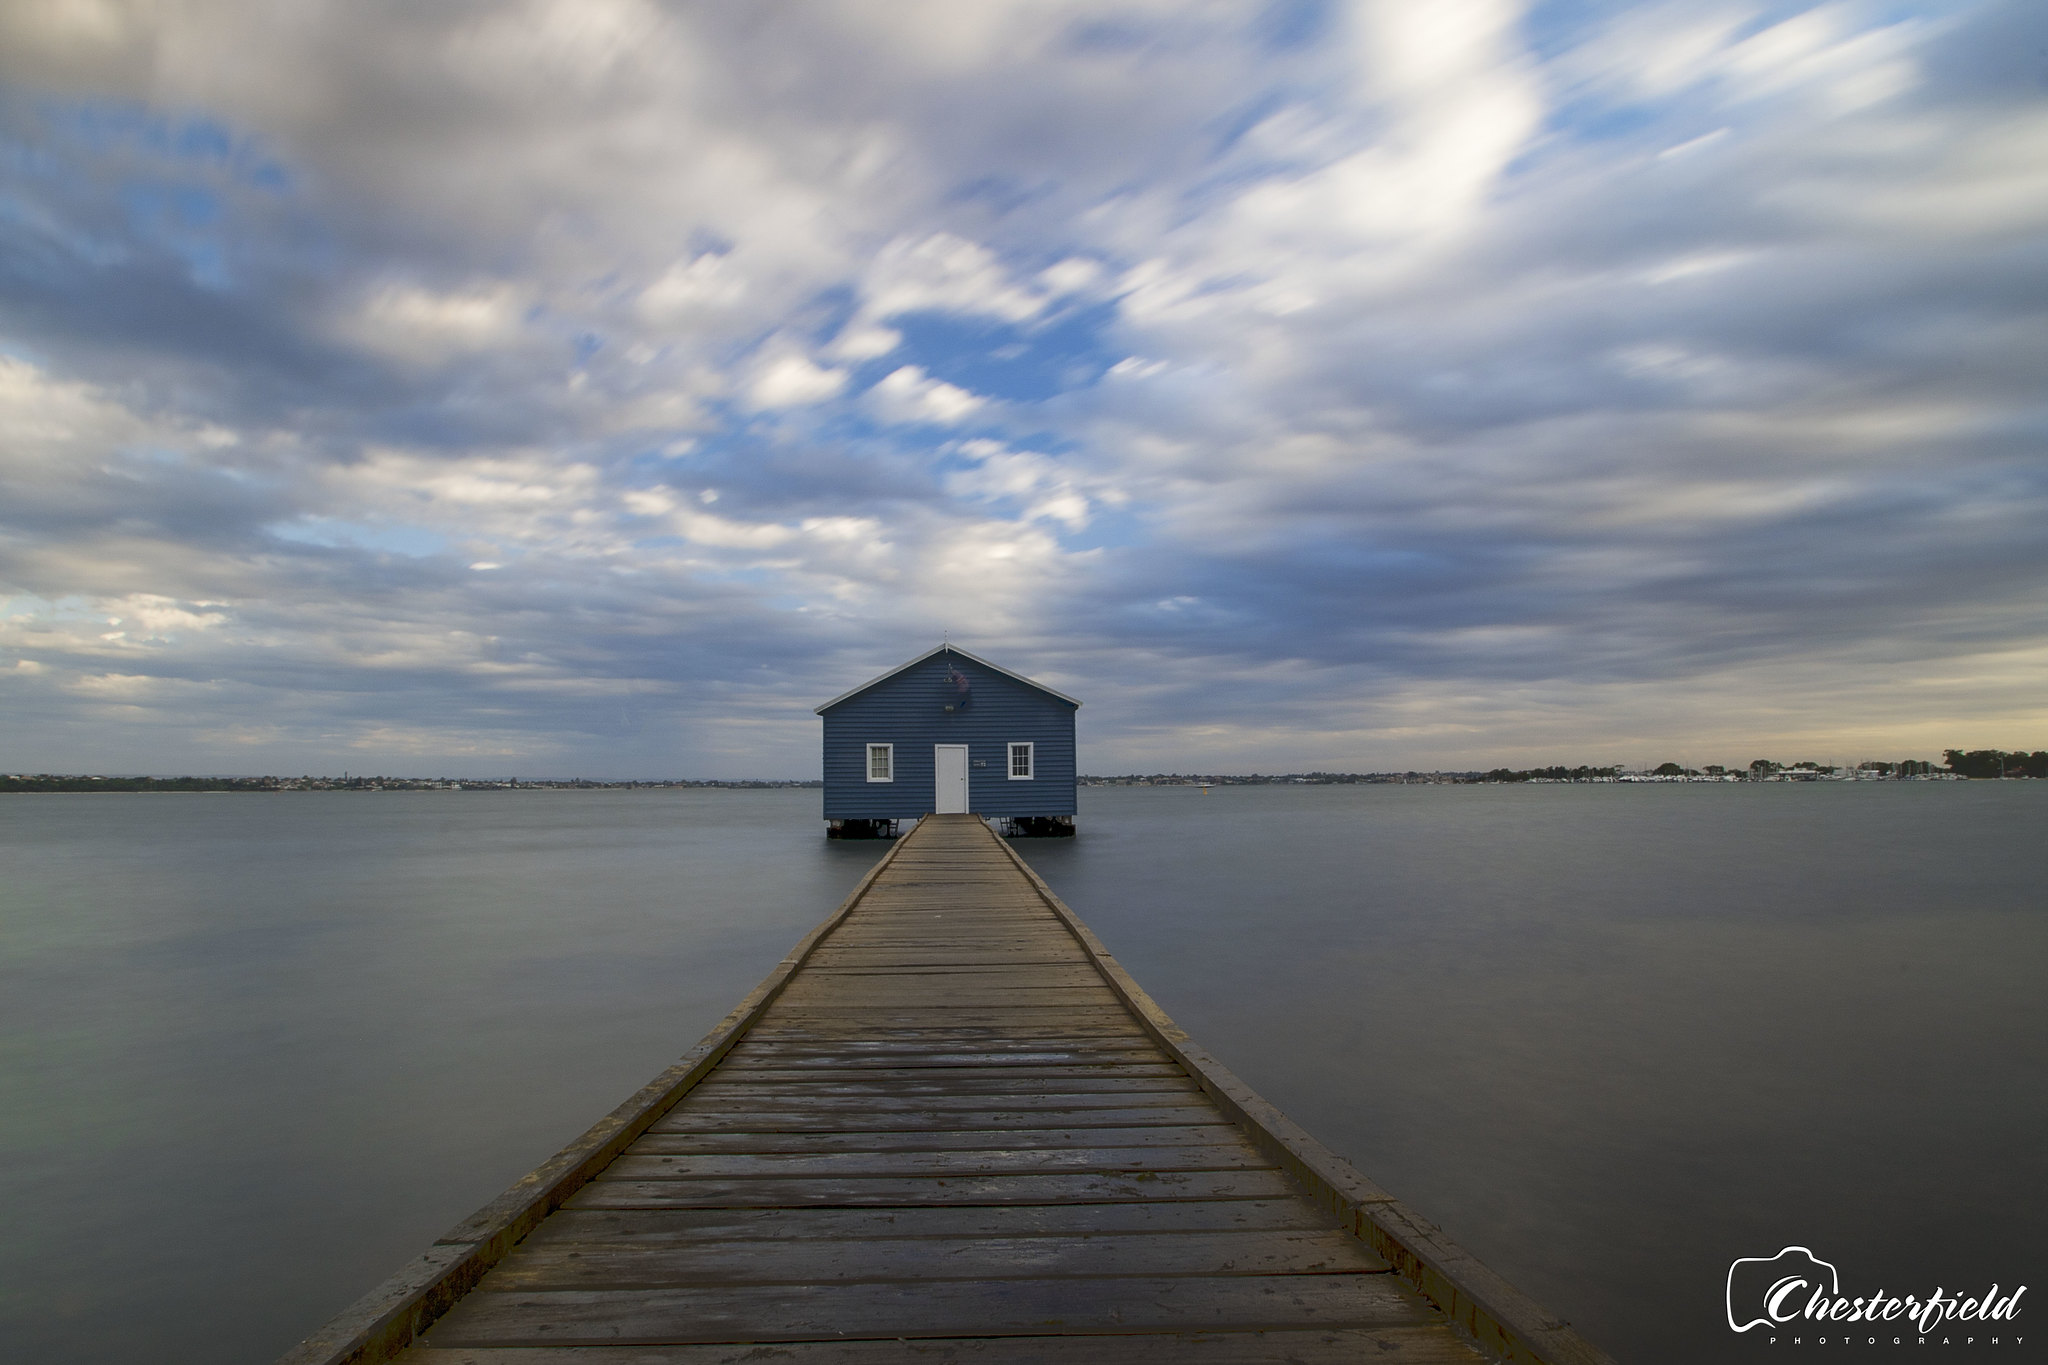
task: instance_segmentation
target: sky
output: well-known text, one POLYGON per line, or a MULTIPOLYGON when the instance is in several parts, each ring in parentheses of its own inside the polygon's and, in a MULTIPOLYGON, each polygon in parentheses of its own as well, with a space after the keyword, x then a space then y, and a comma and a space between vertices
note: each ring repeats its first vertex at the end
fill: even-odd
POLYGON ((1082 770, 1231 772, 1934 757, 1945 747, 2048 748, 2048 9, 2036 3, 1730 3, 907 0, 683 5, 621 0, 457 4, 47 1, 0 7, 0 771, 644 777, 815 776, 821 702, 947 639, 1081 699, 1082 770))

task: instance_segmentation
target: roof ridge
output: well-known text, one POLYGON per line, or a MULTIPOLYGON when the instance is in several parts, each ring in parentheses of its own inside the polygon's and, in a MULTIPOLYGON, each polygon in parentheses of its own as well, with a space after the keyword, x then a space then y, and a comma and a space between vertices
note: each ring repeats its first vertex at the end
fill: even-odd
POLYGON ((814 708, 814 713, 822 715, 827 710, 941 653, 954 654, 1077 707, 1083 705, 1080 701, 1042 683, 979 656, 948 641, 942 643, 894 668, 888 670, 814 708))

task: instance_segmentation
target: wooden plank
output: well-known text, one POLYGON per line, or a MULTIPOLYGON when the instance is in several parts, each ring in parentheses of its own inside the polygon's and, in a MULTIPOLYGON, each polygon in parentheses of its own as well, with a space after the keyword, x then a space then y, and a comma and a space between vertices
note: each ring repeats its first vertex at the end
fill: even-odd
MULTIPOLYGON (((1066 933, 1065 926, 1044 914, 1042 905, 1017 905, 997 911, 932 911, 927 901, 908 899, 894 885, 882 887, 863 914, 850 918, 840 926, 835 935, 840 941, 879 937, 905 937, 916 933, 937 937, 1002 936, 1058 938, 1066 933)), ((970 895, 989 895, 985 889, 970 895)))
POLYGON ((603 1178, 622 1179, 775 1178, 978 1175, 1054 1172, 1115 1172, 1185 1170, 1273 1169, 1271 1160, 1244 1141, 1192 1145, 1119 1147, 1113 1146, 1050 1148, 1016 1146, 975 1150, 829 1153, 662 1154, 637 1148, 614 1160, 603 1178))
POLYGON ((759 1179, 644 1180, 601 1178, 582 1187, 567 1204, 570 1208, 879 1206, 949 1204, 1057 1203, 1288 1198, 1297 1188, 1275 1169, 1258 1170, 1142 1173, 1127 1175, 1101 1173, 992 1175, 988 1176, 759 1179))
POLYGON ((829 1040, 834 1043, 886 1045, 912 1039, 957 1040, 977 1037, 994 1042, 1028 1045, 1047 1043, 1085 1043, 1111 1039, 1157 1046, 1154 1037, 1140 1026, 1128 1010, 1097 1009, 1060 1018, 1044 1028, 1013 1028, 1007 1021, 999 1026, 964 1017, 940 1018, 902 1026, 879 1025, 865 1019, 860 1033, 834 1029, 818 1034, 793 1012, 770 1008, 747 1033, 746 1040, 769 1042, 829 1040))
POLYGON ((1233 1125, 1214 1123, 1204 1126, 990 1130, 942 1129, 910 1132, 684 1133, 653 1132, 642 1137, 630 1151, 640 1154, 722 1153, 791 1153, 990 1150, 1027 1145, 1036 1151, 1079 1147, 1196 1146, 1237 1142, 1242 1136, 1233 1125))
POLYGON ((1054 971, 1089 968, 1087 956, 1076 944, 1048 939, 1037 941, 970 939, 946 940, 923 939, 896 944, 840 945, 826 962, 818 964, 817 971, 826 974, 854 971, 884 971, 900 973, 966 970, 1054 971))
POLYGON ((1176 1062, 1163 1054, 1132 1049, 1117 1052, 1043 1048, 999 1054, 969 1050, 841 1054, 817 1052, 803 1055, 761 1056, 753 1053, 731 1061, 719 1071, 787 1078, 795 1081, 839 1075, 851 1078, 873 1078, 876 1072, 896 1072, 887 1079, 909 1080, 932 1074, 1022 1078, 1029 1075, 1139 1074, 1147 1070, 1185 1076, 1189 1074, 1176 1062))
POLYGON ((845 926, 850 933, 877 922, 887 927, 942 927, 1017 923, 1033 929, 1053 928, 1041 913, 1043 907, 1032 903, 1028 892, 1012 880, 976 878, 972 870, 957 865, 944 871, 945 886, 919 886, 901 879, 916 872, 899 864, 890 883, 881 889, 875 900, 845 926))
POLYGON ((935 1281, 1057 1277, 1385 1273, 1391 1268, 1346 1232, 1332 1230, 1268 1232, 1264 1231, 1023 1237, 905 1238, 784 1244, 759 1240, 651 1245, 629 1242, 539 1244, 517 1248, 490 1278, 491 1292, 564 1289, 682 1287, 717 1284, 801 1284, 897 1280, 935 1281))
POLYGON ((1216 1110, 1204 1105, 1171 1106, 1082 1107, 963 1110, 936 1109, 789 1111, 671 1111, 650 1131, 684 1133, 908 1132, 948 1130, 1009 1131, 1053 1126, 1062 1128, 1155 1126, 1178 1127, 1215 1122, 1216 1110))
POLYGON ((850 1027, 864 1031, 884 1029, 918 1029, 940 1023, 968 1023, 1020 1033, 1024 1036, 1041 1036, 1078 1019, 1114 1019, 1117 1010, 1109 1005, 1023 1005, 1010 1000, 995 1006, 980 1000, 970 1005, 931 1001, 925 1005, 849 1005, 845 1003, 817 1003, 789 1008, 777 1022, 808 1027, 850 1027))
POLYGON ((1063 928, 1041 917, 1037 928, 993 928, 941 930, 905 926, 846 929, 834 934, 822 950, 834 954, 880 955, 892 952, 923 954, 954 950, 976 952, 1005 951, 1043 952, 1062 960, 1086 960, 1086 950, 1063 928))
POLYGON ((1191 1087, 1183 1089, 1146 1089, 1124 1088, 1095 1092, 1072 1090, 1028 1096, 1008 1105, 999 1093, 934 1093, 900 1096, 885 1093, 874 1095, 725 1095, 717 1090, 694 1095, 670 1111, 674 1115, 757 1113, 840 1115, 852 1118, 890 1114, 968 1112, 1040 1114, 1055 1124, 1065 1121, 1051 1116, 1091 1109, 1123 1109, 1200 1107, 1202 1096, 1191 1087))
POLYGON ((1378 1365, 1472 1365, 1478 1358, 1446 1325, 1252 1332, 933 1338, 918 1340, 790 1341, 763 1351, 725 1345, 673 1345, 493 1348, 417 1346, 399 1358, 400 1365, 736 1365, 740 1362, 779 1362, 783 1365, 903 1365, 920 1362, 966 1365, 1276 1365, 1352 1365, 1369 1360, 1378 1365))
POLYGON ((1035 1075, 1042 1079, 1063 1075, 1136 1075, 1148 1072, 1187 1076, 1186 1071, 1166 1056, 1132 1050, 1121 1052, 1060 1052, 1044 1049, 999 1055, 969 1051, 872 1053, 835 1057, 820 1053, 801 1056, 762 1057, 751 1055, 728 1063, 719 1070, 799 1082, 815 1078, 877 1079, 877 1073, 895 1073, 880 1078, 905 1081, 938 1075, 1026 1078, 1035 1075))
POLYGON ((893 985, 906 989, 924 989, 950 985, 980 989, 1003 989, 1104 988, 1099 976, 1086 961, 1067 963, 1058 962, 917 964, 884 963, 817 967, 805 973, 805 983, 823 989, 874 988, 893 985))
POLYGON ((921 891, 913 892, 894 879, 904 871, 900 863, 892 871, 892 881, 879 888, 874 899, 840 925, 837 932, 849 936, 871 933, 904 933, 913 930, 964 933, 988 932, 1055 933, 1066 927, 1048 916, 1032 891, 1015 883, 983 883, 963 889, 963 894, 950 901, 921 891))
POLYGON ((1153 1059, 1165 1059, 1166 1052, 1138 1031, 1103 1036, 1055 1034, 1037 1038, 1000 1038, 989 1033, 948 1030, 894 1035, 875 1038, 752 1033, 729 1054, 737 1064, 778 1064, 778 1059, 789 1058, 789 1064, 802 1065, 810 1058, 822 1059, 819 1064, 862 1064, 869 1056, 947 1057, 988 1058, 991 1065, 1042 1056, 1050 1063, 1068 1059, 1119 1060, 1134 1052, 1153 1059))
POLYGON ((993 948, 1016 948, 1038 951, 1069 961, 1085 961, 1087 953, 1062 925, 1040 915, 1030 924, 968 926, 963 923, 943 929, 897 923, 866 928, 849 928, 834 936, 824 948, 833 953, 877 954, 893 950, 921 953, 957 949, 984 951, 993 948))
POLYGON ((800 1008, 812 995, 836 995, 850 999, 875 999, 892 995, 919 997, 941 993, 961 995, 979 990, 1026 990, 1034 995, 1080 1003, 1107 1001, 1113 1005, 1117 996, 1086 966, 993 966, 982 971, 948 967, 890 973, 882 968, 850 968, 836 972, 806 972, 787 986, 785 1004, 800 1008))
POLYGON ((807 977, 792 984, 785 993, 789 1008, 931 1009, 956 1006, 996 1009, 1031 1007, 1060 1009, 1114 1002, 1114 996, 1102 985, 1043 986, 1022 982, 961 983, 957 978, 936 978, 936 984, 910 983, 903 979, 868 978, 857 981, 829 981, 807 977))
POLYGON ((1092 1025, 1129 1036, 1130 1013, 1112 999, 1109 1003, 1074 1005, 1060 1008, 1028 1007, 1011 1001, 998 1005, 980 1004, 936 1010, 906 1010, 903 1022, 892 1022, 873 1006, 824 1003, 799 1005, 787 1000, 778 1000, 769 1022, 778 1027, 853 1023, 872 1033, 902 1029, 927 1030, 939 1027, 979 1027, 1023 1037, 1076 1037, 1092 1025))
POLYGON ((878 1238, 1166 1233, 1202 1233, 1239 1230, 1308 1231, 1335 1229, 1335 1218, 1297 1198, 1278 1200, 1237 1200, 1091 1205, 1021 1205, 854 1208, 664 1208, 609 1210, 563 1209, 544 1222, 525 1244, 631 1240, 649 1242, 769 1240, 788 1247, 826 1240, 869 1240, 878 1238))
POLYGON ((824 1083, 771 1084, 735 1083, 708 1088, 692 1100, 690 1112, 731 1112, 743 1110, 812 1112, 958 1108, 996 1110, 1025 1109, 1042 1104, 1055 1109, 1200 1105, 1204 1096, 1191 1082, 1171 1077, 1142 1078, 1125 1082, 1084 1076, 1070 1082, 1051 1080, 1020 1082, 1010 1088, 989 1081, 912 1083, 868 1086, 824 1083))
POLYGON ((850 1027, 838 1019, 790 1020, 766 1039, 770 1049, 754 1054, 768 1058, 779 1056, 834 1055, 856 1066, 865 1056, 922 1055, 1007 1056, 1017 1052, 1098 1053, 1111 1060, 1136 1052, 1152 1055, 1165 1053, 1147 1036, 1122 1032, 1092 1032, 1042 1027, 1018 1030, 1011 1038, 998 1039, 993 1028, 983 1026, 972 1032, 944 1033, 915 1022, 871 1029, 850 1027))
POLYGON ((863 1085, 1014 1083, 1041 1081, 1188 1079, 1185 1070, 1166 1060, 1044 1062, 1034 1059, 1004 1064, 945 1058, 918 1065, 882 1065, 869 1058, 866 1066, 758 1066, 752 1063, 722 1065, 711 1079, 717 1083, 796 1087, 863 1085))
POLYGON ((907 975, 1025 973, 1051 978, 1061 976, 1086 983, 1094 969, 1079 953, 1056 955, 1043 949, 1001 951, 978 945, 914 953, 902 950, 834 954, 831 959, 814 965, 821 978, 871 974, 907 975))
POLYGON ((1071 972, 1090 968, 1086 954, 1072 942, 969 939, 919 940, 897 944, 843 945, 833 950, 833 960, 818 964, 817 970, 824 975, 847 972, 880 971, 904 974, 966 970, 1071 972))
POLYGON ((807 1057, 841 1058, 844 1065, 863 1065, 872 1056, 886 1066, 888 1057, 900 1055, 908 1057, 987 1056, 993 1065, 1012 1055, 1043 1052, 1056 1055, 1097 1056, 1109 1062, 1128 1058, 1154 1060, 1167 1055, 1149 1038, 1142 1035, 1035 1030, 1010 1040, 999 1041, 988 1033, 944 1035, 913 1027, 869 1031, 844 1029, 836 1024, 823 1027, 807 1026, 781 1030, 761 1048, 747 1053, 764 1064, 775 1064, 785 1056, 798 1065, 807 1057))
POLYGON ((912 1024, 957 1011, 1000 1024, 1039 1025, 1055 1022, 1068 1011, 1095 1008, 1096 993, 1079 988, 1017 989, 982 991, 949 988, 925 990, 875 990, 869 991, 806 989, 800 998, 790 1001, 792 1009, 828 1015, 861 1015, 878 1024, 885 1021, 912 1024))
POLYGON ((1011 1081, 1015 1083, 1091 1080, 1115 1081, 1124 1080, 1190 1079, 1184 1069, 1169 1061, 1152 1059, 1136 1054, 1126 1054, 1125 1058, 1050 1063, 1028 1056, 1009 1064, 988 1059, 928 1057, 849 1059, 839 1066, 781 1064, 757 1066, 751 1062, 732 1068, 733 1078, 725 1083, 802 1087, 840 1085, 901 1085, 1011 1081))
POLYGON ((1169 1074, 1187 1077, 1185 1070, 1165 1056, 1133 1050, 1119 1053, 1039 1050, 1001 1055, 962 1051, 949 1053, 903 1052, 831 1057, 820 1053, 802 1056, 748 1056, 719 1070, 748 1078, 801 1084, 813 1081, 876 1079, 903 1081, 932 1077, 1050 1079, 1060 1076, 1169 1074))
MULTIPOLYGON (((801 1016, 793 1013, 784 1021, 815 1039, 828 1039, 840 1034, 887 1034, 898 1037, 926 1029, 951 1013, 956 1015, 970 1012, 958 1006, 950 1010, 807 1009, 801 1016)), ((1041 1044, 1076 1040, 1078 1033, 1054 1033, 1061 1020, 1074 1011, 1007 1008, 1000 1010, 978 1007, 972 1011, 977 1026, 1009 1030, 1041 1044)))
POLYGON ((1158 1046, 1154 1039, 1126 1012, 1091 1010, 1051 1022, 1047 1027, 1013 1027, 969 1019, 932 1019, 895 1026, 863 1018, 861 1031, 818 1026, 832 1021, 806 1019, 816 1011, 768 1011, 748 1031, 748 1042, 853 1048, 865 1044, 881 1049, 917 1041, 945 1047, 975 1039, 994 1047, 1039 1048, 1046 1046, 1158 1046))
POLYGON ((1421 1301, 1389 1275, 1346 1275, 1037 1279, 806 1286, 800 1295, 780 1285, 609 1291, 539 1291, 470 1294, 433 1327, 430 1340, 437 1345, 551 1345, 773 1341, 855 1337, 902 1339, 974 1334, 1045 1335, 1183 1330, 1422 1325, 1431 1319, 1421 1301))
POLYGON ((1200 1090, 1177 1069, 1133 1075, 1086 1073, 1007 1079, 999 1077, 950 1075, 944 1072, 927 1073, 916 1080, 904 1077, 870 1078, 851 1073, 811 1079, 712 1078, 697 1089, 696 1098, 701 1103, 726 1103, 738 1100, 807 1103, 828 1098, 865 1100, 881 1096, 902 1099, 919 1099, 931 1096, 1056 1096, 1060 1095, 1166 1093, 1200 1096, 1200 1090))

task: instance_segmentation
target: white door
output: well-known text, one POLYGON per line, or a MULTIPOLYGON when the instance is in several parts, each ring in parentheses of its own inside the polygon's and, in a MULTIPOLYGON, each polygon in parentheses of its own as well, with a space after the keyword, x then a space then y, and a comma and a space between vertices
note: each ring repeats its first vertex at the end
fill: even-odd
POLYGON ((969 750, 967 745, 936 745, 935 750, 935 813, 969 813, 969 750))

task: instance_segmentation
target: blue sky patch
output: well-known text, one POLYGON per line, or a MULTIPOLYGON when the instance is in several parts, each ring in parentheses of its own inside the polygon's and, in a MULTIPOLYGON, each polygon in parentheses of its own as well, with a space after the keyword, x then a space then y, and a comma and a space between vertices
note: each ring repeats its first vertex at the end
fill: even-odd
POLYGON ((1046 324, 1028 327, 947 313, 917 312, 891 319, 890 325, 903 335, 903 344, 890 357, 888 369, 902 363, 917 364, 933 377, 978 394, 1013 402, 1038 402, 1094 383, 1123 356, 1105 345, 1104 333, 1116 316, 1115 304, 1102 304, 1071 311, 1046 324))
POLYGON ((365 523, 324 516, 306 516, 288 522, 276 523, 265 529, 278 539, 333 549, 355 549, 423 558, 439 555, 448 549, 450 543, 444 535, 426 528, 400 523, 365 523))

